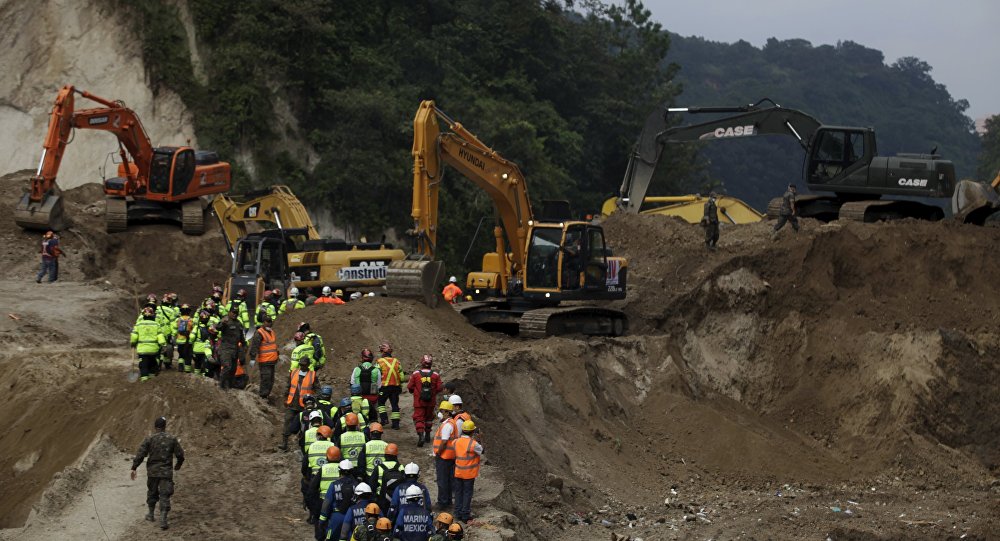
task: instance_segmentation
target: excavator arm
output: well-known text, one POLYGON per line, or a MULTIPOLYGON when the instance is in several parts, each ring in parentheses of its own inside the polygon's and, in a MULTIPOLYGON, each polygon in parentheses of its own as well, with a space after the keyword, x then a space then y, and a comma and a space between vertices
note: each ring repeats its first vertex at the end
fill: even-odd
POLYGON ((307 240, 321 239, 305 208, 300 201, 287 186, 277 185, 260 191, 244 194, 241 201, 237 201, 224 194, 217 195, 212 203, 214 212, 219 222, 231 253, 239 239, 248 235, 247 224, 252 222, 273 224, 280 229, 291 229, 304 228, 307 232, 307 240))
POLYGON ((620 191, 619 207, 630 213, 638 213, 658 164, 662 157, 662 152, 666 144, 769 135, 785 135, 794 137, 805 150, 821 124, 817 119, 801 111, 783 108, 765 98, 755 104, 736 107, 717 107, 657 108, 647 119, 634 151, 631 156, 620 191), (735 114, 700 123, 682 126, 672 126, 671 113, 706 114, 735 114), (772 106, 760 107, 764 101, 770 102, 772 106))

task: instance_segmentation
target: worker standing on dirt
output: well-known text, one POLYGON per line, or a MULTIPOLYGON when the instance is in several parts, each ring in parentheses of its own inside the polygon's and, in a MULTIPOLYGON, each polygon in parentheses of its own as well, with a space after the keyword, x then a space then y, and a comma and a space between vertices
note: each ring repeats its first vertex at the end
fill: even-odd
POLYGON ((454 407, 450 401, 442 401, 439 407, 438 417, 441 421, 433 440, 433 453, 435 457, 435 467, 437 490, 437 505, 440 510, 450 507, 453 502, 453 482, 455 462, 454 450, 449 444, 458 434, 457 424, 454 418, 454 407))
POLYGON ((306 303, 298 299, 299 290, 294 287, 289 290, 288 297, 280 306, 277 314, 281 315, 292 310, 304 308, 306 303))
POLYGON ((461 426, 461 423, 465 421, 472 421, 471 414, 464 410, 463 398, 457 394, 451 394, 448 399, 449 403, 453 406, 453 416, 456 420, 457 426, 461 426))
POLYGON ((225 305, 224 310, 226 313, 230 313, 235 309, 237 313, 237 319, 246 331, 250 326, 250 321, 246 302, 247 290, 240 288, 234 297, 225 305))
POLYGON ((442 295, 446 302, 455 304, 461 301, 463 293, 462 289, 457 284, 457 280, 456 276, 451 276, 449 279, 449 283, 445 286, 442 292, 442 295))
POLYGON ((799 225, 797 217, 797 208, 796 203, 797 189, 795 184, 789 184, 787 191, 783 194, 778 219, 774 227, 772 234, 772 240, 776 240, 779 231, 784 226, 786 222, 790 223, 796 234, 799 230, 799 225))
POLYGON ((257 313, 255 316, 255 326, 261 326, 262 324, 263 316, 266 315, 270 316, 272 323, 277 318, 277 308, 275 304, 276 300, 275 299, 281 294, 277 289, 265 292, 262 299, 257 308, 257 313))
POLYGON ((381 508, 372 501, 372 488, 366 483, 362 482, 355 487, 355 502, 345 513, 339 535, 340 541, 367 541, 369 525, 373 531, 375 524, 381 516, 381 508))
POLYGON ((462 425, 462 435, 448 444, 454 452, 455 458, 454 482, 455 517, 464 522, 468 522, 472 518, 471 511, 471 504, 475 479, 478 477, 483 446, 479 443, 474 422, 466 419, 462 425))
POLYGON ((264 399, 268 398, 273 386, 275 369, 278 358, 278 348, 276 334, 271 326, 273 322, 272 317, 267 312, 261 315, 260 326, 256 330, 249 344, 247 356, 249 360, 249 365, 251 369, 258 363, 260 377, 259 396, 264 399))
POLYGON ((364 468, 365 458, 364 454, 367 437, 359 428, 358 415, 352 412, 345 415, 344 420, 346 428, 344 432, 340 434, 337 444, 341 451, 344 457, 352 462, 358 472, 359 477, 364 478, 364 468))
POLYGON ((332 448, 337 448, 329 438, 332 436, 332 431, 328 426, 322 425, 317 432, 317 439, 309 445, 302 457, 302 477, 301 488, 306 508, 310 511, 308 523, 314 525, 318 520, 320 507, 315 491, 310 491, 312 479, 326 462, 327 451, 332 448))
POLYGON ((219 336, 216 354, 220 365, 220 388, 228 389, 234 386, 239 359, 244 340, 244 328, 239 319, 238 306, 230 306, 228 313, 215 325, 219 332, 219 336))
POLYGON ((372 404, 377 403, 379 391, 382 381, 382 373, 378 366, 374 361, 374 354, 366 348, 362 351, 361 360, 358 365, 354 369, 350 378, 350 385, 360 385, 361 396, 372 404))
POLYGON ((414 396, 413 405, 414 409, 412 417, 418 437, 418 448, 430 442, 434 412, 437 396, 442 391, 442 384, 440 376, 437 372, 432 370, 433 359, 431 355, 426 354, 421 357, 421 368, 411 374, 407 386, 408 392, 414 396))
POLYGON ((385 449, 384 460, 376 466, 368 479, 368 483, 372 488, 376 497, 376 501, 382 509, 388 510, 393 490, 405 477, 403 467, 398 460, 398 445, 389 442, 385 449))
POLYGON ((49 284, 58 280, 58 259, 62 252, 59 241, 59 238, 53 231, 49 230, 43 236, 41 244, 41 264, 40 269, 36 277, 36 283, 41 283, 42 279, 47 275, 49 284))
POLYGON ((705 242, 706 246, 710 251, 714 251, 719 238, 719 227, 718 208, 716 200, 717 194, 713 191, 704 205, 704 214, 701 223, 705 230, 705 242))
POLYGON ((382 439, 383 433, 383 427, 380 423, 374 422, 369 425, 369 439, 365 444, 364 450, 365 460, 364 468, 365 478, 371 476, 377 466, 385 460, 388 443, 382 439))
POLYGON ((130 336, 130 346, 136 349, 136 353, 139 358, 140 381, 146 381, 158 372, 157 361, 162 349, 166 344, 166 340, 156 319, 153 307, 146 306, 141 313, 142 319, 135 324, 130 336))
POLYGON ((190 305, 186 304, 182 304, 179 309, 179 316, 175 323, 171 328, 178 353, 178 371, 185 372, 191 372, 193 357, 193 343, 196 336, 194 332, 196 323, 192 318, 192 309, 190 305))
POLYGON ((154 423, 155 432, 151 435, 146 437, 140 446, 132 463, 130 478, 134 481, 137 476, 137 469, 147 457, 147 500, 148 512, 145 519, 151 522, 155 520, 155 510, 158 500, 160 504, 160 528, 166 530, 168 526, 168 514, 171 508, 170 498, 174 491, 173 476, 173 471, 180 469, 185 459, 183 450, 178 439, 165 431, 167 422, 166 417, 158 417, 154 423), (176 465, 172 464, 175 456, 177 460, 176 465))
POLYGON ((423 496, 422 503, 426 511, 430 513, 432 509, 430 492, 424 484, 419 481, 419 476, 420 468, 416 463, 410 462, 404 466, 404 478, 396 487, 393 492, 390 502, 389 508, 386 516, 395 522, 402 500, 402 496, 407 489, 413 487, 419 490, 423 496))
POLYGON ((318 370, 325 366, 327 359, 325 353, 325 345, 322 337, 317 333, 311 330, 311 325, 307 322, 301 322, 296 331, 304 333, 305 341, 309 343, 312 347, 311 357, 313 370, 318 370))
POLYGON ((206 357, 211 355, 212 347, 211 343, 212 337, 209 331, 209 327, 215 323, 208 310, 203 309, 199 311, 194 330, 191 336, 192 348, 192 361, 193 367, 189 365, 185 367, 185 371, 189 373, 204 374, 207 367, 206 357))
POLYGON ((179 316, 179 309, 176 304, 178 298, 177 293, 165 293, 160 304, 157 308, 157 320, 161 326, 161 330, 168 341, 166 345, 163 349, 160 360, 164 369, 171 369, 172 365, 174 350, 174 327, 179 316))
POLYGON ((323 423, 331 428, 335 428, 336 414, 336 409, 332 402, 333 389, 332 386, 326 385, 320 388, 317 403, 317 410, 321 412, 323 416, 323 423))
POLYGON ((382 376, 382 384, 379 389, 378 402, 378 412, 381 423, 385 426, 390 419, 392 429, 399 429, 401 416, 399 403, 402 387, 402 380, 405 376, 399 360, 393 356, 392 346, 388 342, 384 342, 379 346, 380 354, 378 366, 382 376))
POLYGON ((332 482, 324 493, 322 505, 316 530, 316 541, 321 541, 325 539, 338 539, 342 522, 345 513, 352 503, 355 488, 359 481, 353 474, 354 467, 352 461, 342 458, 338 466, 340 476, 332 482), (336 533, 332 532, 336 528, 336 533))
POLYGON ((315 471, 310 479, 307 491, 307 506, 310 512, 310 517, 316 519, 310 523, 316 525, 315 531, 316 539, 321 540, 326 528, 321 517, 324 500, 330 486, 341 477, 340 464, 342 460, 342 454, 339 448, 331 445, 326 451, 325 460, 315 471))
POLYGON ((346 304, 342 297, 343 297, 343 290, 337 289, 335 293, 329 286, 324 286, 321 293, 321 296, 314 301, 314 304, 326 304, 341 305, 346 304))
POLYGON ((316 391, 316 375, 314 371, 309 370, 307 365, 303 365, 290 374, 288 391, 285 403, 286 409, 282 443, 280 448, 283 452, 288 450, 287 440, 290 435, 299 431, 299 417, 305 408, 305 397, 314 395, 316 391))
POLYGON ((402 504, 394 522, 394 538, 403 541, 427 541, 434 532, 434 520, 424 504, 424 493, 416 486, 410 486, 405 489, 402 495, 402 504))

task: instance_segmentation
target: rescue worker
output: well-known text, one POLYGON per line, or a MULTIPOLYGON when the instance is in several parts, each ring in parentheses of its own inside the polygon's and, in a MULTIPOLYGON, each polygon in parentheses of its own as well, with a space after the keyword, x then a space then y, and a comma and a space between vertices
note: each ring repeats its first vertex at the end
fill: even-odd
POLYGON ((424 506, 424 494, 417 486, 410 486, 403 491, 402 498, 402 505, 394 521, 394 537, 401 541, 427 541, 435 531, 434 521, 430 513, 424 506))
POLYGON ((309 370, 307 366, 302 366, 297 370, 291 372, 287 397, 285 401, 286 408, 282 443, 280 448, 283 452, 288 450, 287 440, 290 435, 298 430, 298 416, 305 408, 304 398, 313 395, 316 389, 316 375, 314 371, 309 370))
POLYGON ((208 330, 209 334, 209 339, 206 346, 205 376, 211 378, 218 378, 220 370, 219 359, 218 361, 217 349, 219 336, 218 327, 218 321, 209 326, 208 330))
POLYGON ((296 345, 292 352, 291 356, 290 371, 293 372, 301 365, 307 366, 310 370, 315 370, 316 366, 314 358, 314 349, 312 340, 307 340, 304 332, 298 331, 293 335, 293 339, 296 345))
POLYGON ((203 309, 198 312, 198 318, 195 324, 195 329, 191 338, 192 342, 192 350, 193 366, 185 366, 185 371, 200 374, 204 374, 207 368, 206 355, 211 355, 212 349, 209 327, 214 324, 213 318, 207 310, 203 309))
POLYGON ((454 541, 460 540, 464 538, 464 533, 463 528, 460 523, 452 523, 448 528, 447 539, 454 541))
POLYGON ((378 365, 374 363, 374 356, 370 349, 364 348, 361 353, 361 359, 358 365, 353 370, 350 380, 351 385, 359 385, 362 397, 372 403, 376 403, 378 398, 379 389, 382 383, 382 375, 378 365))
POLYGON ((447 541, 448 529, 453 523, 454 519, 450 513, 444 512, 439 512, 434 518, 434 525, 435 533, 430 537, 430 541, 447 541))
POLYGON ((349 391, 350 391, 351 410, 358 414, 362 417, 361 428, 365 429, 365 419, 377 419, 377 407, 375 402, 366 398, 362 394, 362 389, 361 385, 350 385, 349 391))
POLYGON ((49 230, 43 236, 41 244, 41 262, 40 269, 36 277, 36 283, 41 283, 42 279, 48 275, 48 283, 56 282, 58 278, 58 259, 62 252, 59 242, 59 238, 53 231, 49 230))
POLYGON ((468 420, 462 423, 462 435, 448 444, 453 451, 455 456, 454 484, 455 516, 460 521, 467 522, 472 518, 471 511, 471 505, 475 480, 478 476, 480 467, 481 456, 484 450, 476 435, 476 424, 472 421, 468 420))
POLYGON ((261 318, 260 325, 255 331, 250 341, 248 349, 249 366, 253 368, 255 364, 260 363, 259 372, 260 378, 259 397, 268 399, 273 386, 276 364, 278 360, 278 346, 275 332, 272 328, 273 318, 265 312, 261 318))
POLYGON ((458 436, 457 422, 454 418, 454 407, 450 401, 441 401, 438 416, 441 420, 433 441, 433 451, 435 458, 435 464, 436 482, 438 491, 436 503, 439 509, 449 508, 453 502, 453 482, 455 462, 454 450, 449 445, 452 439, 458 436))
POLYGON ((393 541, 392 531, 393 531, 392 523, 388 518, 382 517, 376 521, 374 541, 393 541))
POLYGON ((275 304, 275 299, 278 294, 278 290, 270 290, 264 292, 263 299, 259 302, 255 316, 255 326, 261 326, 264 315, 270 316, 272 324, 277 316, 277 308, 275 304))
POLYGON ((365 463, 364 468, 365 478, 370 477, 376 467, 385 460, 386 453, 386 449, 389 444, 382 439, 383 431, 383 427, 380 423, 374 422, 369 426, 369 439, 365 444, 364 452, 365 456, 365 463))
POLYGON ((404 491, 412 487, 418 489, 423 496, 422 503, 426 511, 430 513, 432 509, 431 498, 430 492, 424 484, 419 482, 419 476, 420 468, 416 463, 410 462, 404 466, 404 479, 396 485, 391 497, 387 517, 394 521, 398 515, 404 491))
POLYGON ((402 465, 398 461, 398 445, 391 443, 385 447, 385 457, 383 461, 375 467, 368 481, 376 496, 376 500, 383 509, 388 509, 393 491, 399 483, 403 480, 405 476, 402 465))
POLYGON ((426 443, 431 441, 432 426, 437 395, 441 392, 442 384, 439 374, 431 369, 433 361, 431 355, 424 355, 421 360, 421 368, 411 374, 406 389, 414 396, 413 405, 414 410, 412 416, 418 437, 417 446, 421 447, 426 443))
POLYGON ((224 312, 229 313, 235 309, 237 314, 237 319, 241 324, 246 332, 250 327, 250 316, 247 305, 246 299, 247 293, 246 289, 240 288, 235 295, 223 308, 224 312))
POLYGON ((372 501, 372 489, 367 483, 361 482, 355 486, 354 493, 355 497, 354 502, 345 512, 339 529, 338 538, 342 541, 348 541, 357 526, 364 524, 369 516, 372 520, 372 524, 382 514, 379 506, 372 501))
POLYGON ((135 324, 130 336, 130 346, 135 348, 139 361, 140 381, 146 381, 158 372, 157 360, 166 342, 165 338, 158 323, 153 308, 146 306, 142 311, 142 319, 135 324))
POLYGON ((312 346, 313 369, 317 370, 325 366, 327 359, 325 353, 325 345, 321 336, 315 332, 311 330, 311 325, 307 322, 301 322, 296 331, 303 332, 305 336, 305 341, 309 342, 312 346))
POLYGON ((304 455, 312 443, 316 441, 319 428, 323 426, 322 419, 322 413, 315 410, 309 410, 310 407, 308 399, 313 397, 307 397, 306 401, 306 410, 300 416, 300 425, 305 428, 299 432, 299 446, 304 455))
POLYGON ((174 330, 175 323, 179 315, 179 309, 176 305, 177 299, 177 294, 170 292, 163 295, 160 305, 157 308, 157 321, 161 324, 161 329, 167 341, 166 346, 162 349, 160 359, 163 369, 171 369, 174 351, 174 330))
POLYGON ((463 409, 463 399, 458 394, 452 394, 448 400, 452 405, 454 409, 453 412, 453 416, 456 420, 456 426, 461 426, 460 424, 464 421, 472 421, 471 415, 467 411, 463 409))
POLYGON ((277 314, 281 315, 292 310, 304 308, 306 303, 298 299, 299 291, 297 288, 293 287, 288 291, 288 297, 280 306, 277 314))
POLYGON ((307 490, 307 503, 310 513, 310 517, 314 519, 310 524, 316 524, 315 534, 318 539, 322 539, 321 531, 325 532, 326 524, 320 525, 324 521, 320 518, 325 497, 331 485, 341 476, 340 467, 342 456, 338 447, 331 445, 326 451, 325 460, 311 476, 307 490))
POLYGON ((192 318, 192 307, 185 303, 180 306, 179 311, 179 316, 175 324, 171 327, 178 354, 178 371, 185 372, 191 372, 193 359, 193 344, 196 338, 195 327, 196 323, 192 318))
POLYGON ((786 222, 791 224, 791 225, 796 234, 799 230, 798 215, 796 201, 797 189, 795 184, 789 184, 787 191, 783 194, 778 219, 773 229, 771 236, 772 240, 776 240, 779 232, 786 222))
POLYGON ((388 342, 384 342, 379 346, 380 354, 378 365, 382 378, 378 399, 378 412, 381 423, 385 426, 391 419, 391 428, 399 429, 401 416, 399 403, 402 387, 402 380, 405 376, 399 360, 392 356, 392 347, 388 342))
POLYGON ((335 409, 331 401, 333 390, 332 386, 326 385, 321 388, 318 397, 317 404, 317 408, 323 415, 323 423, 332 428, 335 428, 335 409))
POLYGON ((335 422, 335 434, 340 435, 347 431, 347 415, 350 413, 355 413, 358 419, 359 430, 363 431, 367 429, 367 418, 363 413, 353 412, 352 405, 352 399, 344 397, 339 404, 338 414, 339 416, 335 422))
POLYGON ((706 246, 710 251, 714 251, 719 238, 719 226, 718 209, 716 201, 717 194, 713 191, 704 205, 704 214, 701 220, 701 224, 705 231, 705 242, 706 246))
POLYGON ((363 477, 364 467, 358 467, 365 463, 365 456, 364 456, 366 440, 364 433, 359 430, 358 421, 358 415, 352 412, 345 415, 345 420, 346 430, 340 436, 338 442, 338 446, 341 450, 344 457, 352 462, 358 470, 360 477, 363 477))
POLYGON ((332 482, 325 493, 316 530, 316 539, 320 541, 324 539, 339 539, 340 530, 344 515, 352 503, 354 492, 358 482, 353 474, 354 468, 353 463, 349 460, 342 458, 338 465, 339 477, 332 482), (332 530, 336 530, 335 535, 332 530))
POLYGON ((201 305, 201 308, 205 308, 210 300, 217 305, 221 303, 222 296, 223 292, 223 288, 215 283, 212 288, 212 291, 208 297, 204 299, 201 305))
POLYGON ((314 301, 314 304, 328 304, 341 305, 345 304, 342 298, 343 293, 342 290, 338 289, 335 295, 329 286, 324 286, 322 289, 321 296, 314 301))
POLYGON ((326 461, 327 449, 336 448, 333 442, 329 439, 332 435, 332 431, 328 426, 322 425, 317 429, 316 440, 309 445, 303 454, 301 471, 302 475, 300 485, 305 506, 309 511, 308 523, 312 525, 318 521, 320 506, 315 504, 314 491, 310 491, 311 480, 326 461))
POLYGON ((445 286, 442 292, 442 295, 446 302, 456 304, 462 300, 463 291, 457 284, 457 280, 456 276, 451 276, 449 279, 449 283, 445 286))
POLYGON ((231 305, 227 314, 215 325, 219 333, 218 343, 215 351, 220 367, 220 388, 227 389, 235 386, 239 362, 244 342, 244 328, 239 319, 239 308, 231 305))
POLYGON ((173 476, 173 471, 181 469, 184 459, 184 452, 178 439, 165 431, 167 423, 166 417, 158 417, 154 423, 155 432, 144 439, 139 448, 132 462, 130 477, 133 482, 137 476, 137 469, 147 457, 147 500, 148 512, 144 518, 151 522, 155 520, 155 509, 158 501, 160 505, 160 529, 168 529, 168 514, 171 507, 170 498, 174 491, 173 476), (173 463, 175 456, 177 461, 173 463))

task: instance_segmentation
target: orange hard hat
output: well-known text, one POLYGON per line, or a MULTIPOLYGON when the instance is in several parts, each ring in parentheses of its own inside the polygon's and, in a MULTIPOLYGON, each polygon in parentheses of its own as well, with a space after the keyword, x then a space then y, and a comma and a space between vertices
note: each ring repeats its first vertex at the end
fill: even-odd
POLYGON ((390 456, 398 456, 398 446, 394 443, 389 443, 386 447, 385 452, 384 450, 385 455, 390 456))
POLYGON ((381 514, 381 510, 378 504, 374 503, 369 503, 364 509, 365 515, 377 515, 381 514))
POLYGON ((382 433, 384 432, 383 427, 380 423, 376 422, 374 422, 369 425, 369 431, 373 433, 377 432, 378 433, 382 433))
POLYGON ((384 532, 388 531, 392 529, 392 523, 388 518, 382 517, 377 520, 375 526, 376 530, 382 531, 384 532))
POLYGON ((454 521, 454 517, 450 513, 446 512, 441 512, 436 516, 435 521, 443 525, 451 525, 454 521))
POLYGON ((317 433, 327 439, 331 437, 333 433, 332 429, 328 425, 323 425, 318 428, 317 433))
POLYGON ((342 457, 342 454, 339 448, 335 446, 332 446, 327 449, 326 454, 326 458, 329 463, 339 463, 342 457))
POLYGON ((352 412, 345 415, 346 426, 353 427, 357 427, 359 423, 358 415, 352 412))

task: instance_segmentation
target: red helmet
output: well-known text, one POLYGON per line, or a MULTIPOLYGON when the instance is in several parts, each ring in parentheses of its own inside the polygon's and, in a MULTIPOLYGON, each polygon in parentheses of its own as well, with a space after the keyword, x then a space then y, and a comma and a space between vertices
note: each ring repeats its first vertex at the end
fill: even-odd
POLYGON ((361 352, 361 357, 362 361, 366 361, 371 362, 374 358, 374 356, 371 350, 367 348, 364 348, 361 352))
POLYGON ((210 299, 205 302, 205 307, 206 309, 214 311, 217 305, 215 301, 211 299, 210 299))
POLYGON ((430 354, 426 354, 422 356, 421 361, 421 366, 424 368, 431 368, 433 360, 431 355, 430 354))
POLYGON ((213 285, 212 291, 214 293, 218 292, 216 293, 222 294, 223 292, 223 287, 219 285, 213 285))
POLYGON ((275 297, 277 298, 281 296, 281 292, 279 289, 275 288, 276 289, 271 290, 271 294, 275 297))
POLYGON ((211 315, 209 311, 205 309, 204 309, 199 312, 199 315, 200 319, 208 319, 211 315))
POLYGON ((239 289, 236 295, 237 297, 241 298, 241 299, 246 297, 247 293, 246 289, 241 289, 243 288, 239 289))
POLYGON ((305 334, 303 332, 299 331, 294 334, 293 339, 297 342, 303 342, 305 338, 305 334))
POLYGON ((383 342, 379 347, 379 352, 388 355, 392 353, 392 346, 387 342, 383 342))
POLYGON ((151 293, 146 296, 146 300, 147 304, 151 304, 155 305, 157 302, 157 298, 155 294, 151 293))
POLYGON ((142 309, 142 314, 143 318, 150 319, 154 317, 155 317, 155 311, 153 307, 147 306, 142 309))
POLYGON ((178 299, 178 295, 174 292, 170 292, 165 295, 166 300, 171 303, 175 303, 178 299))

